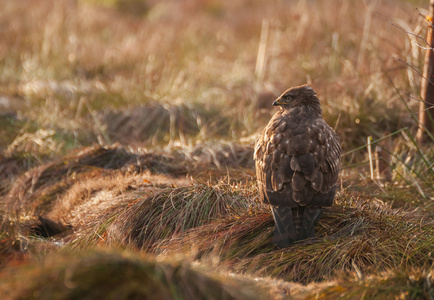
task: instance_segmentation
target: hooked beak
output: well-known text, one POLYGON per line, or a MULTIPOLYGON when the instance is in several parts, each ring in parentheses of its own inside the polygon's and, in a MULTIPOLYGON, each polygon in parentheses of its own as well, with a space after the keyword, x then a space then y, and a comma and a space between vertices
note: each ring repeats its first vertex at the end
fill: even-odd
POLYGON ((280 102, 281 98, 280 97, 273 102, 273 106, 279 106, 283 104, 280 102))

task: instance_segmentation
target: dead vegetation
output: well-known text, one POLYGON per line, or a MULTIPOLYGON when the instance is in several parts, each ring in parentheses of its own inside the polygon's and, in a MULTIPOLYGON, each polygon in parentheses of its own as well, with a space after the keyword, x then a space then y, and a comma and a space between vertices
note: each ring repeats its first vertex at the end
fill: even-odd
MULTIPOLYGON (((214 183, 200 183, 184 179, 178 169, 172 168, 171 174, 162 162, 168 162, 158 155, 139 156, 116 146, 107 148, 95 147, 67 156, 61 160, 63 164, 50 163, 37 168, 43 174, 32 181, 18 181, 9 193, 9 197, 18 190, 27 201, 18 206, 13 202, 5 202, 5 208, 12 207, 19 219, 9 212, 7 218, 2 221, 2 256, 5 261, 15 261, 32 253, 55 252, 56 247, 48 246, 44 237, 53 236, 52 243, 84 253, 95 248, 119 249, 126 248, 158 255, 158 262, 178 255, 186 261, 196 261, 205 266, 210 265, 214 270, 227 271, 254 276, 271 277, 291 282, 307 283, 351 277, 357 281, 400 270, 418 270, 428 273, 434 262, 432 255, 434 251, 434 216, 426 210, 403 208, 396 209, 380 200, 375 200, 351 191, 339 192, 335 206, 327 210, 317 226, 317 237, 283 250, 274 249, 270 241, 273 229, 273 222, 269 209, 258 202, 254 178, 247 179, 249 171, 238 182, 231 179, 214 183), (48 203, 46 196, 53 193, 48 203), (60 176, 51 175, 56 170, 60 176)), ((414 283, 400 289, 396 289, 396 293, 413 293, 414 283)), ((416 285, 416 293, 432 293, 426 285, 416 285)), ((331 286, 325 285, 324 295, 334 295, 331 286)), ((38 283, 34 282, 35 286, 25 288, 39 293, 38 283)), ((380 286, 378 290, 371 289, 365 293, 382 293, 380 286)), ((347 287, 335 287, 349 291, 357 286, 347 287)))
POLYGON ((42 263, 35 262, 26 268, 19 268, 19 272, 4 272, 0 286, 1 294, 8 299, 44 299, 48 298, 69 299, 94 299, 98 298, 115 299, 250 299, 260 298, 251 291, 245 288, 234 280, 229 283, 214 279, 202 271, 194 269, 186 263, 179 262, 167 263, 157 262, 151 257, 109 252, 94 251, 86 254, 66 253, 60 253, 48 258, 42 263))
POLYGON ((369 299, 401 298, 402 299, 432 299, 434 296, 434 292, 432 288, 433 282, 433 276, 432 272, 423 271, 419 269, 413 269, 410 271, 399 271, 382 274, 378 277, 371 277, 356 283, 346 280, 341 281, 335 286, 326 288, 322 291, 310 294, 306 299, 313 299, 317 298, 324 299, 359 299, 365 297, 369 299))
POLYGON ((154 103, 146 106, 136 107, 132 107, 126 110, 118 111, 109 110, 101 112, 98 117, 108 137, 109 141, 114 141, 130 145, 154 145, 162 142, 169 143, 178 140, 185 141, 191 137, 200 136, 219 138, 219 134, 229 131, 230 122, 222 116, 217 116, 211 112, 184 104, 179 105, 154 103))
MULTIPOLYGON (((192 185, 181 187, 163 187, 154 185, 150 186, 142 183, 140 187, 123 193, 115 198, 104 195, 106 200, 111 204, 93 218, 89 218, 87 214, 82 216, 76 226, 76 233, 67 238, 72 241, 73 247, 81 249, 96 245, 103 245, 113 247, 121 246, 136 249, 151 251, 153 246, 156 242, 187 230, 210 222, 219 217, 224 217, 235 211, 240 211, 248 205, 246 199, 238 195, 235 191, 227 189, 224 185, 211 186, 203 184, 192 185)), ((98 212, 98 207, 95 207, 95 198, 89 199, 92 204, 92 212, 98 212)), ((148 177, 145 182, 149 183, 153 179, 148 177)), ((87 212, 86 208, 79 211, 87 212)))
POLYGON ((407 1, 379 1, 271 1, 187 1, 92 0, 76 1, 26 0, 5 2, 0 14, 4 43, 0 45, 0 273, 0 293, 12 299, 75 298, 142 298, 150 295, 161 298, 248 299, 262 298, 353 299, 395 297, 407 299, 433 299, 432 271, 434 264, 433 165, 434 149, 414 142, 419 82, 416 70, 421 66, 421 50, 414 38, 385 21, 384 17, 418 35, 424 21, 407 1), (284 89, 310 80, 319 94, 325 119, 338 133, 342 141, 344 163, 336 205, 326 210, 316 229, 318 236, 281 251, 270 244, 274 224, 269 209, 258 202, 252 156, 255 137, 270 117, 272 99, 284 89), (389 156, 390 181, 369 177, 369 165, 376 162, 367 153, 367 136, 389 156), (398 62, 397 55, 409 64, 398 62))
POLYGON ((237 195, 237 193, 228 189, 223 185, 210 186, 203 184, 200 184, 187 187, 171 188, 163 189, 145 197, 140 197, 140 194, 136 195, 137 199, 133 205, 121 216, 117 218, 113 225, 112 234, 120 239, 123 244, 130 244, 141 249, 150 249, 155 242, 206 223, 212 222, 213 219, 225 217, 234 211, 240 211, 244 209, 249 205, 247 200, 237 195))
POLYGON ((95 177, 109 176, 115 173, 119 170, 124 173, 138 172, 148 170, 153 173, 169 173, 175 176, 185 173, 183 168, 170 161, 170 158, 151 154, 136 154, 115 145, 111 147, 104 147, 96 146, 83 149, 74 154, 65 157, 57 161, 33 168, 17 179, 9 192, 6 196, 6 205, 10 207, 12 211, 31 212, 35 214, 39 214, 50 211, 52 203, 59 195, 64 192, 76 181, 81 181, 88 180, 95 177))
MULTIPOLYGON (((168 176, 178 174, 154 175, 144 167, 141 171, 130 172, 131 168, 125 168, 131 157, 115 147, 108 151, 96 147, 69 157, 77 174, 72 180, 58 176, 53 178, 72 181, 50 205, 44 205, 45 193, 37 191, 47 189, 46 185, 58 186, 59 182, 52 181, 34 185, 33 202, 44 206, 32 210, 35 217, 43 212, 48 218, 40 216, 33 221, 24 222, 26 229, 32 224, 32 233, 43 237, 59 234, 58 240, 73 248, 82 250, 97 247, 123 247, 150 252, 166 257, 179 254, 187 259, 210 263, 222 269, 262 276, 271 276, 290 281, 306 283, 340 277, 345 274, 362 278, 401 268, 426 270, 433 264, 434 236, 433 215, 416 209, 395 209, 379 200, 367 199, 356 194, 339 194, 335 205, 326 211, 317 228, 317 237, 284 250, 275 250, 270 241, 273 229, 273 222, 269 209, 258 202, 256 188, 250 181, 229 184, 222 182, 215 184, 194 183, 168 176), (95 166, 97 174, 80 179, 78 166, 95 166), (103 152, 103 156, 94 154, 96 150, 103 152), (113 173, 103 174, 110 169, 113 173), (124 161, 119 157, 128 157, 124 161), (116 165, 110 164, 116 159, 116 165), (96 168, 95 157, 98 163, 96 168)), ((152 166, 160 160, 160 156, 152 156, 152 166)), ((25 212, 29 208, 21 207, 25 212)))
POLYGON ((272 217, 268 211, 259 210, 223 219, 188 231, 183 235, 164 242, 159 246, 162 253, 174 253, 179 252, 197 259, 209 259, 215 256, 226 266, 236 271, 265 276, 275 276, 289 281, 304 282, 318 281, 353 272, 362 277, 368 274, 377 274, 390 269, 430 267, 434 261, 432 255, 434 248, 434 222, 432 216, 421 215, 416 211, 394 210, 382 203, 368 202, 358 198, 349 197, 338 199, 336 205, 325 211, 323 217, 317 227, 317 237, 300 243, 282 251, 274 250, 270 242, 273 229, 272 217))

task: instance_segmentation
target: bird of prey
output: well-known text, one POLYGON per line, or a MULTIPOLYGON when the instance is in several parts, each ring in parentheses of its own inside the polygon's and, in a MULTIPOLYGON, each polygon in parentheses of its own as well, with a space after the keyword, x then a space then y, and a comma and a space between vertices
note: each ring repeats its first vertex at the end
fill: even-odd
POLYGON ((340 167, 341 149, 339 138, 332 128, 323 120, 320 103, 313 88, 308 85, 303 85, 288 89, 277 99, 272 104, 280 108, 273 116, 266 127, 262 130, 256 142, 254 156, 258 186, 261 198, 263 202, 271 205, 275 226, 272 243, 281 248, 287 247, 296 241, 301 240, 315 236, 314 224, 320 219, 323 208, 332 205, 336 190, 336 184, 340 167))

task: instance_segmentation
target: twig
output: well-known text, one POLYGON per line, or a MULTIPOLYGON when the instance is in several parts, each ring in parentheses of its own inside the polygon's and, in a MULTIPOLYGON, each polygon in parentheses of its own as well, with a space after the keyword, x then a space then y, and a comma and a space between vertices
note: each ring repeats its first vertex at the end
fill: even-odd
POLYGON ((426 20, 430 25, 432 27, 434 27, 434 26, 430 19, 428 18, 420 12, 418 8, 416 8, 417 11, 419 15, 420 16, 426 20))
POLYGON ((372 148, 371 146, 372 136, 368 136, 367 138, 367 142, 368 154, 369 158, 370 172, 371 180, 374 180, 374 171, 372 155, 372 148))
POLYGON ((399 93, 399 89, 394 85, 393 81, 390 77, 387 72, 382 73, 385 75, 391 85, 395 90, 400 98, 402 103, 404 104, 407 110, 411 115, 411 116, 413 119, 418 125, 418 126, 422 126, 425 130, 425 131, 430 137, 430 138, 434 140, 434 139, 433 135, 429 132, 424 124, 420 123, 418 117, 411 111, 406 102, 403 98, 401 94, 399 93))
POLYGON ((401 30, 410 35, 414 36, 419 39, 423 41, 429 48, 430 46, 430 45, 426 39, 418 35, 411 32, 396 24, 391 21, 382 14, 378 12, 373 12, 376 14, 380 15, 382 17, 393 26, 401 30))
MULTIPOLYGON (((431 103, 415 97, 410 95, 410 94, 407 93, 403 90, 400 91, 406 96, 410 98, 419 102, 422 102, 429 105, 434 105, 434 103, 431 103)), ((428 108, 426 109, 424 110, 426 110, 430 109, 428 108)))
POLYGON ((423 78, 427 81, 432 84, 434 84, 434 83, 427 78, 422 75, 416 68, 417 67, 415 67, 411 65, 407 62, 402 60, 402 59, 391 56, 393 57, 391 58, 401 62, 405 64, 418 74, 419 76, 423 78))

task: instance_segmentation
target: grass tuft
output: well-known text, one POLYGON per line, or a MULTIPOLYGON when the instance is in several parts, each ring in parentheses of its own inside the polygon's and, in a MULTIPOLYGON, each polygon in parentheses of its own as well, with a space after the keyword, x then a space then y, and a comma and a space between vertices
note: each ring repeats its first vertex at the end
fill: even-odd
POLYGON ((434 250, 434 222, 432 217, 420 215, 417 211, 393 210, 381 203, 367 202, 360 198, 352 198, 339 201, 337 205, 324 211, 324 215, 317 227, 317 237, 295 244, 287 249, 275 250, 270 246, 273 224, 271 214, 263 210, 217 221, 188 231, 176 239, 167 240, 160 244, 160 251, 174 253, 180 252, 193 257, 216 257, 231 269, 257 275, 278 277, 286 280, 301 282, 320 281, 335 276, 341 272, 347 273, 355 270, 364 274, 373 274, 393 268, 429 267, 434 261, 432 254, 434 250))
POLYGON ((195 227, 211 222, 215 219, 224 217, 236 211, 241 211, 249 205, 245 198, 241 197, 239 193, 225 184, 221 183, 213 186, 203 184, 198 184, 186 187, 169 188, 153 191, 144 195, 139 192, 136 196, 136 200, 132 203, 128 209, 116 217, 109 234, 113 238, 118 240, 125 245, 131 245, 143 249, 149 249, 156 242, 195 227))
POLYGON ((99 251, 87 253, 62 253, 47 257, 43 263, 34 263, 18 269, 3 277, 0 284, 0 290, 3 296, 9 299, 45 299, 49 298, 62 299, 252 299, 257 298, 252 294, 247 294, 236 286, 216 280, 184 263, 175 263, 157 262, 149 257, 136 257, 130 254, 125 254, 99 251))
POLYGON ((124 169, 124 172, 133 172, 147 170, 147 169, 154 173, 170 173, 174 175, 180 175, 184 171, 178 166, 170 163, 170 158, 148 154, 136 154, 115 145, 115 146, 106 147, 96 146, 85 148, 75 154, 67 156, 63 159, 34 168, 27 172, 16 181, 6 197, 6 205, 10 207, 12 211, 23 212, 33 212, 37 214, 49 211, 54 200, 62 193, 72 185, 74 181, 87 179, 97 176, 108 174, 112 170, 124 169))
POLYGON ((432 299, 434 296, 434 288, 433 271, 429 272, 418 269, 411 269, 406 271, 400 271, 390 272, 377 277, 371 277, 365 280, 355 282, 347 280, 340 282, 336 285, 326 288, 319 292, 313 293, 305 298, 308 299, 343 299, 401 299, 432 299))

